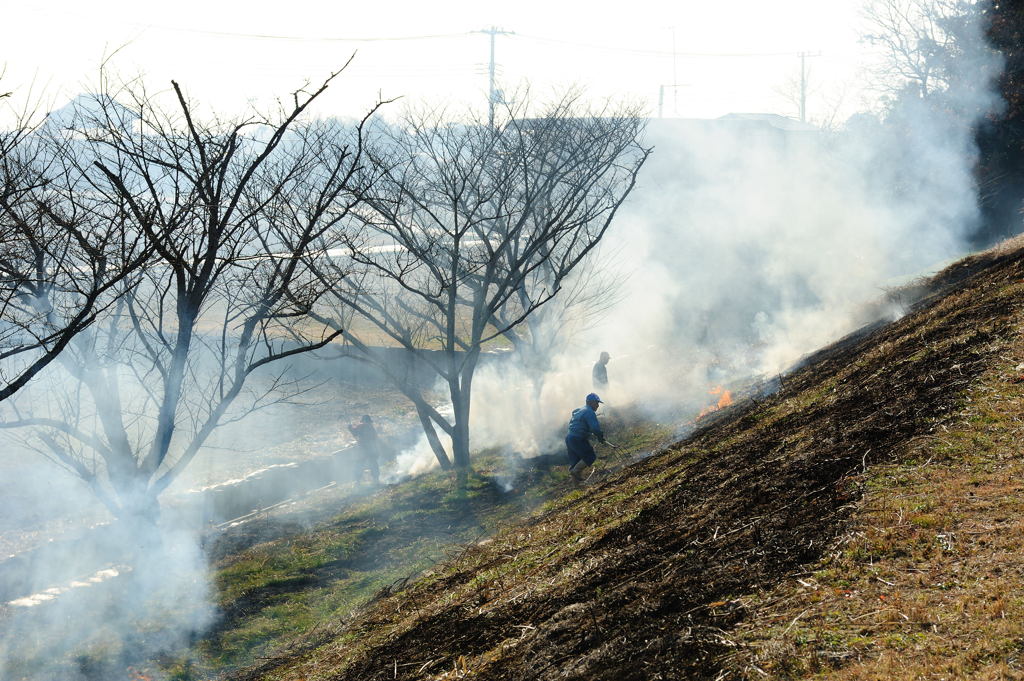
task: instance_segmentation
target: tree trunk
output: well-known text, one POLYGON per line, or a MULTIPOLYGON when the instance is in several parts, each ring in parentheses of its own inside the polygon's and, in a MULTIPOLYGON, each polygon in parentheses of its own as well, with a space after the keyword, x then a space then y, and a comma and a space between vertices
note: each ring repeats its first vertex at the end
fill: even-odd
POLYGON ((467 470, 470 466, 469 431, 469 395, 464 391, 458 391, 453 397, 454 414, 453 447, 453 455, 455 467, 460 470, 467 470))
POLYGON ((479 350, 472 350, 464 356, 461 371, 453 371, 453 378, 448 382, 454 411, 454 418, 452 438, 453 442, 453 456, 456 469, 463 471, 470 470, 470 433, 469 429, 472 381, 479 356, 479 350))
POLYGON ((148 484, 148 480, 141 477, 137 477, 131 480, 122 480, 119 485, 112 482, 119 507, 116 515, 120 521, 145 527, 155 527, 159 521, 160 513, 160 506, 157 492, 148 484))
POLYGON ((162 400, 159 405, 156 434, 149 452, 141 462, 140 470, 148 477, 154 475, 159 468, 167 454, 174 434, 175 422, 189 359, 195 321, 197 320, 200 302, 191 301, 179 302, 177 314, 179 325, 171 365, 163 385, 162 400))
POLYGON ((419 401, 414 401, 422 427, 433 452, 443 470, 452 470, 452 464, 446 453, 442 443, 435 429, 429 413, 419 401))

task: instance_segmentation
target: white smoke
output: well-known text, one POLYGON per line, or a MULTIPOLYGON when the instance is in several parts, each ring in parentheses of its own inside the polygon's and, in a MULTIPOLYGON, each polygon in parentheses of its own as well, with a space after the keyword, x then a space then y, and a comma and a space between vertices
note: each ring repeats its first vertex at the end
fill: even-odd
MULTIPOLYGON (((59 681, 128 680, 132 666, 145 665, 158 654, 180 654, 192 636, 208 627, 211 617, 207 570, 195 530, 166 524, 156 533, 151 526, 117 523, 95 527, 78 543, 55 550, 50 561, 36 561, 23 595, 0 605, 4 620, 0 643, 0 678, 59 681), (94 557, 102 553, 114 562, 97 562, 94 557)), ((36 551, 57 547, 51 543, 36 551)))
MULTIPOLYGON (((601 394, 611 409, 630 404, 696 411, 715 400, 708 388, 744 377, 777 374, 805 354, 882 315, 899 316, 901 306, 872 306, 888 286, 931 271, 963 253, 976 223, 972 118, 994 108, 993 94, 986 87, 950 88, 947 111, 908 97, 882 122, 872 115, 856 116, 835 134, 804 128, 780 117, 743 117, 710 121, 651 121, 648 141, 656 150, 605 244, 607 268, 618 281, 621 299, 596 326, 562 337, 542 375, 509 361, 482 364, 474 381, 472 433, 474 449, 497 446, 509 454, 524 457, 559 451, 568 415, 592 389, 590 369, 602 350, 611 353, 609 389, 601 394)), ((123 641, 111 659, 123 662, 177 646, 207 621, 209 597, 198 532, 171 524, 158 533, 129 525, 112 532, 110 541, 121 549, 116 565, 96 565, 69 549, 51 569, 40 569, 16 600, 38 596, 34 603, 0 604, 5 623, 0 638, 0 678, 48 678, 31 665, 84 645, 123 641), (64 640, 61 651, 46 647, 64 640)), ((88 518, 89 524, 110 520, 83 486, 50 469, 18 470, 22 494, 0 500, 0 512, 16 527, 41 526, 33 514, 55 517, 70 512, 88 518)), ((399 455, 395 467, 401 475, 416 475, 437 465, 425 437, 399 455)), ((981 50, 968 51, 976 61, 964 69, 981 82, 993 75, 995 62, 981 50)), ((93 671, 59 668, 49 676, 62 679, 97 678, 93 671)), ((7 449, 5 459, 13 460, 22 453, 7 449)))
POLYGON ((966 82, 953 81, 939 105, 911 97, 897 103, 883 120, 872 114, 858 114, 834 134, 773 115, 734 115, 715 120, 651 120, 647 140, 655 149, 631 197, 603 245, 612 252, 625 295, 594 329, 565 340, 544 379, 539 398, 516 387, 531 380, 509 367, 480 372, 474 386, 473 429, 476 447, 505 440, 524 452, 554 449, 570 412, 590 390, 590 369, 601 351, 610 352, 608 404, 634 403, 650 407, 681 406, 695 411, 717 400, 708 389, 749 377, 773 377, 810 352, 870 322, 904 314, 902 302, 882 300, 888 289, 932 272, 965 253, 979 218, 972 169, 977 156, 972 134, 975 122, 999 104, 990 86, 1000 63, 983 45, 980 21, 955 70, 966 82))

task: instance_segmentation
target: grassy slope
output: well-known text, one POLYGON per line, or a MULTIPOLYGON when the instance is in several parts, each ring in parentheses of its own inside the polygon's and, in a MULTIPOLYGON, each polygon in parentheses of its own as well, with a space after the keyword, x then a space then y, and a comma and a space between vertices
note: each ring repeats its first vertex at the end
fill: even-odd
MULTIPOLYGON (((562 496, 570 484, 564 470, 524 469, 512 478, 507 477, 508 463, 502 457, 484 452, 477 456, 475 473, 461 489, 452 476, 439 470, 354 500, 346 488, 319 501, 316 515, 327 518, 310 528, 305 520, 285 516, 254 524, 251 534, 215 545, 215 589, 220 617, 214 627, 187 657, 167 660, 161 665, 172 679, 196 680, 273 655, 274 650, 296 640, 330 630, 332 624, 373 597, 379 598, 416 574, 462 551, 466 544, 480 540, 553 498, 562 496), (330 518, 319 506, 331 507, 332 501, 343 509, 330 518), (253 545, 240 551, 235 544, 253 545), (506 479, 494 477, 502 471, 506 479)), ((622 464, 630 452, 647 449, 667 436, 666 430, 651 423, 635 427, 617 427, 614 437, 625 446, 626 454, 602 458, 605 468, 622 464)))
MULTIPOLYGON (((842 538, 825 557, 770 590, 756 595, 753 615, 737 627, 741 644, 729 667, 740 678, 925 679, 1024 679, 1024 558, 1020 555, 1024 529, 1024 318, 1016 308, 1011 313, 1011 337, 996 347, 984 372, 961 394, 958 410, 929 433, 906 445, 897 461, 873 467, 859 480, 864 492, 842 538)), ((989 283, 989 293, 1023 295, 1019 276, 1014 280, 989 283)))
POLYGON ((876 466, 863 479, 865 492, 840 543, 822 560, 753 599, 754 614, 738 626, 740 647, 730 666, 739 676, 749 678, 921 679, 930 678, 999 679, 1024 678, 1024 564, 1020 552, 1024 531, 1024 393, 1018 367, 1024 360, 1024 343, 1006 346, 996 362, 969 390, 955 420, 914 443, 902 462, 876 466))
POLYGON ((856 678, 927 678, 927 671, 948 665, 944 678, 1010 678, 1021 646, 1019 589, 1024 565, 1016 556, 1021 385, 1013 372, 1022 359, 1020 332, 1024 307, 1024 256, 1017 251, 968 259, 938 276, 933 287, 949 295, 932 299, 908 316, 867 336, 852 337, 818 354, 771 398, 739 403, 689 439, 582 490, 563 496, 530 522, 507 530, 487 544, 471 546, 430 575, 370 603, 346 621, 322 628, 292 653, 284 653, 233 678, 270 680, 448 678, 510 679, 797 678, 816 675, 856 678))

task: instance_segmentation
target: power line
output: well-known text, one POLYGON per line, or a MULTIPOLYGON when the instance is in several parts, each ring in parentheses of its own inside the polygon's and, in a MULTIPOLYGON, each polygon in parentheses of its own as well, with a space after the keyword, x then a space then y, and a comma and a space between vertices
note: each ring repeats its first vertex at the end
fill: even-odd
POLYGON ((575 47, 580 47, 602 51, 626 53, 647 56, 701 58, 703 57, 722 58, 789 57, 800 55, 800 51, 770 52, 685 52, 611 46, 604 44, 587 43, 516 33, 515 37, 542 43, 560 44, 575 47))
MULTIPOLYGON (((394 42, 468 37, 471 32, 401 36, 341 37, 324 36, 318 37, 298 36, 268 33, 254 33, 212 30, 179 26, 172 26, 134 21, 128 21, 115 17, 105 17, 104 22, 149 29, 229 37, 275 40, 321 42, 394 42)), ((53 14, 44 7, 31 5, 25 8, 31 12, 50 18, 53 14)), ((73 10, 63 10, 59 13, 63 16, 76 16, 83 19, 92 19, 93 15, 73 10)))
MULTIPOLYGON (((476 33, 488 33, 494 29, 454 33, 400 36, 350 37, 326 36, 297 36, 262 33, 251 33, 213 30, 129 22, 123 22, 130 25, 151 29, 226 37, 307 42, 397 42, 442 39, 464 38, 476 33)), ((713 58, 746 58, 799 56, 800 51, 772 52, 683 52, 637 48, 621 47, 581 42, 502 31, 498 31, 497 35, 507 35, 543 43, 559 44, 603 51, 662 57, 713 58)))
MULTIPOLYGON (((113 23, 150 29, 228 37, 273 40, 319 42, 393 42, 461 38, 468 37, 475 33, 488 33, 489 30, 450 33, 401 36, 380 36, 358 37, 332 36, 300 36, 266 33, 257 33, 222 31, 147 23, 135 22, 112 19, 113 23)), ((619 47, 510 32, 498 32, 502 34, 542 43, 559 44, 610 52, 628 53, 647 56, 700 58, 704 57, 721 58, 742 58, 800 56, 801 51, 765 52, 683 52, 637 48, 619 47)), ((86 18, 86 14, 73 12, 63 12, 86 18)), ((29 7, 30 11, 40 11, 35 7, 29 7)))
POLYGON ((184 32, 217 36, 275 40, 311 42, 394 42, 456 38, 461 37, 468 37, 470 32, 443 34, 431 34, 407 36, 383 37, 311 37, 256 33, 245 33, 165 26, 149 24, 133 24, 139 26, 161 30, 184 32))
MULTIPOLYGON (((464 38, 476 33, 488 33, 491 29, 453 33, 394 36, 347 37, 343 36, 300 36, 266 33, 253 33, 215 30, 116 20, 113 23, 149 29, 217 36, 256 39, 307 42, 351 42, 358 43, 381 42, 397 42, 442 39, 464 38)), ((685 57, 690 58, 713 57, 730 58, 799 56, 801 51, 769 52, 682 52, 611 46, 604 44, 589 43, 510 32, 499 31, 498 35, 508 35, 537 42, 565 45, 603 51, 662 57, 685 57)))

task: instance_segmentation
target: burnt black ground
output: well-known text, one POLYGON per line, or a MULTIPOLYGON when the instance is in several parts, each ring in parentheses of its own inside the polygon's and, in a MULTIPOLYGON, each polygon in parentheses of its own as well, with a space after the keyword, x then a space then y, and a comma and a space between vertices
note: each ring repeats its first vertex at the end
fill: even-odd
POLYGON ((927 284, 928 295, 898 322, 853 335, 808 358, 771 397, 737 403, 676 445, 593 485, 585 494, 536 519, 515 536, 529 538, 511 549, 506 541, 475 550, 468 567, 459 567, 373 603, 350 623, 294 652, 231 679, 298 679, 315 672, 316 678, 360 680, 428 678, 448 671, 480 679, 715 679, 730 648, 729 631, 745 614, 736 596, 763 590, 796 573, 835 544, 860 493, 860 474, 874 463, 899 460, 913 440, 929 433, 958 406, 964 391, 990 363, 1001 343, 1019 333, 1015 323, 1024 306, 1018 284, 1024 280, 1024 254, 1017 251, 972 257, 947 269, 927 284), (515 577, 480 578, 487 570, 548 545, 558 555, 515 577), (632 498, 624 493, 647 480, 658 490, 650 499, 632 498), (580 523, 610 527, 579 537, 580 523), (608 514, 619 510, 626 519, 608 526, 608 514), (577 566, 571 579, 564 579, 568 566, 577 566))

